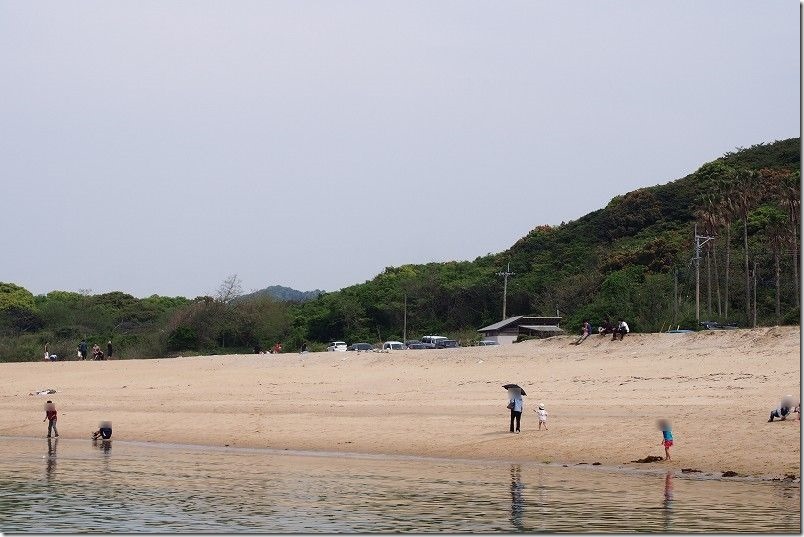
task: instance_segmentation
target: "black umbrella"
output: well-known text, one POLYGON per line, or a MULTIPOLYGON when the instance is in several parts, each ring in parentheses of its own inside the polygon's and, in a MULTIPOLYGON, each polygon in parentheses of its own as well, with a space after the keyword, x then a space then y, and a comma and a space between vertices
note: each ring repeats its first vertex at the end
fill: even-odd
POLYGON ((505 389, 516 389, 520 390, 521 394, 521 395, 525 396, 526 394, 525 390, 516 384, 508 384, 501 386, 505 389))

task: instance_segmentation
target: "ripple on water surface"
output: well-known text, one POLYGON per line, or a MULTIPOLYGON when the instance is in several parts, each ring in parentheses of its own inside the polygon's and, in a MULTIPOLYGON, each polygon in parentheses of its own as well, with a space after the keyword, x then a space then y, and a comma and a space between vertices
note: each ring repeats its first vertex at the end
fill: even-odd
POLYGON ((256 450, 223 450, 178 446, 155 446, 117 441, 92 445, 91 441, 0 438, 0 532, 134 532, 281 532, 285 533, 384 532, 671 532, 800 532, 800 488, 796 485, 691 480, 669 475, 632 475, 587 469, 551 467, 540 465, 414 459, 307 456, 256 450))

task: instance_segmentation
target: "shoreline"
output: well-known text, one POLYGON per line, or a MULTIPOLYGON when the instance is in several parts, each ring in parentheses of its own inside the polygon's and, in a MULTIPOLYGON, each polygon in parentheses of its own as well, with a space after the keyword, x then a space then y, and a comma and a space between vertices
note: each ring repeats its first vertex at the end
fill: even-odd
MULTIPOLYGON (((696 470, 689 471, 673 469, 664 469, 654 466, 644 468, 606 465, 583 462, 566 461, 562 462, 549 462, 510 460, 495 458, 463 458, 414 455, 336 451, 320 451, 251 447, 226 446, 133 440, 116 440, 111 441, 132 446, 156 449, 179 449, 225 453, 261 453, 273 456, 279 456, 353 459, 375 461, 441 462, 468 465, 480 463, 491 465, 507 466, 511 464, 553 468, 568 468, 578 470, 587 470, 630 475, 645 475, 659 477, 672 473, 673 477, 695 481, 707 481, 779 484, 789 486, 800 484, 801 480, 799 476, 792 478, 787 477, 781 478, 770 475, 740 475, 728 477, 711 472, 696 470)), ((44 438, 33 436, 0 436, 0 440, 23 440, 38 441, 44 438)), ((77 438, 64 439, 76 442, 86 440, 77 438)))
POLYGON ((783 394, 800 395, 800 327, 773 328, 685 334, 629 334, 623 342, 592 336, 580 346, 568 345, 576 336, 564 336, 503 346, 382 353, 324 353, 265 355, 239 355, 132 360, 1 363, 0 372, 6 380, 0 388, 0 436, 45 437, 43 402, 51 397, 60 413, 58 424, 62 438, 87 438, 100 420, 113 421, 116 440, 167 443, 223 448, 229 447, 387 457, 408 456, 451 460, 498 461, 593 467, 594 461, 615 469, 676 473, 688 467, 716 476, 728 470, 763 482, 800 474, 800 421, 766 423, 768 414, 783 394), (509 434, 505 391, 500 386, 514 381, 527 389, 521 434, 509 434), (672 420, 676 444, 671 449, 672 461, 642 464, 626 462, 664 453, 655 421, 662 416, 672 420), (549 431, 538 430, 534 408, 543 401, 549 413, 549 431), (27 394, 46 388, 56 389, 55 395, 33 396, 27 394))

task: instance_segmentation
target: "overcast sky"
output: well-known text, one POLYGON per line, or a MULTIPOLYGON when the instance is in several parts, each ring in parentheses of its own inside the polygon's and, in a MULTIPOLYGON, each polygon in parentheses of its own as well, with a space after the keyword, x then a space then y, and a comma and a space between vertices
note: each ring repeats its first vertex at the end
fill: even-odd
POLYGON ((800 7, 796 0, 442 1, 58 1, 0 0, 0 174, 4 194, 0 222, 0 281, 16 283, 36 294, 57 290, 195 296, 213 293, 228 275, 238 274, 246 291, 280 283, 300 290, 334 290, 370 279, 391 265, 468 259, 505 250, 535 226, 573 220, 602 207, 615 195, 680 178, 735 147, 800 136, 800 7))

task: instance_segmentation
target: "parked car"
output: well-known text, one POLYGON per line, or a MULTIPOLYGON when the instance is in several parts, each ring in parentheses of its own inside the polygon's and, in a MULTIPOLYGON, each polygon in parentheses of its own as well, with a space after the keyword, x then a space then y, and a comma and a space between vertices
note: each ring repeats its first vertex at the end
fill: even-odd
POLYGON ((329 352, 337 351, 338 352, 345 352, 347 349, 347 343, 342 341, 333 341, 329 343, 326 349, 329 352))
POLYGON ((435 345, 439 340, 444 340, 448 339, 448 338, 444 336, 433 335, 429 335, 427 336, 423 336, 420 340, 424 343, 431 344, 435 345))
POLYGON ((476 343, 476 346, 489 346, 498 345, 500 344, 496 341, 490 340, 481 340, 476 343))
POLYGON ((409 349, 415 350, 426 349, 431 349, 435 348, 435 345, 431 343, 425 343, 421 341, 417 340, 409 340, 405 342, 405 346, 409 349))
POLYGON ((460 346, 457 340, 448 339, 439 339, 435 344, 435 348, 441 349, 442 348, 456 348, 460 346))
POLYGON ((701 321, 700 325, 702 329, 713 330, 722 330, 737 329, 737 322, 733 323, 723 324, 713 321, 701 321))
POLYGON ((403 350, 405 349, 405 345, 401 342, 397 341, 388 341, 384 343, 382 349, 385 350, 403 350))
POLYGON ((372 344, 363 342, 358 343, 353 343, 347 347, 347 351, 371 351, 374 349, 372 344))

